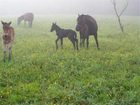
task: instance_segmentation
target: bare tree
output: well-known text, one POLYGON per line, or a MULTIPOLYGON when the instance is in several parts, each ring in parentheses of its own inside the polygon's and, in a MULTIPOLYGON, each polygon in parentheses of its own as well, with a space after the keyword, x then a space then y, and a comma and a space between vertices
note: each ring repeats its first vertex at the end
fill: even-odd
POLYGON ((119 9, 118 11, 116 0, 111 0, 111 2, 113 5, 116 16, 117 16, 119 25, 122 32, 124 32, 124 28, 121 21, 121 17, 125 10, 127 9, 128 5, 128 0, 125 0, 125 4, 121 11, 120 12, 119 14, 119 9))

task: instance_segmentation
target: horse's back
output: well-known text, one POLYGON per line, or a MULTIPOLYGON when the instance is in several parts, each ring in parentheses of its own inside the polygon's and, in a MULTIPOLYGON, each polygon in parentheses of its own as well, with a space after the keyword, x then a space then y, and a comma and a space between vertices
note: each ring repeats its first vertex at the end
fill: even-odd
POLYGON ((59 33, 60 36, 64 37, 75 36, 76 34, 76 32, 74 30, 70 29, 61 29, 59 33))
POLYGON ((89 33, 92 35, 95 34, 97 34, 98 28, 98 26, 96 20, 92 17, 88 15, 85 15, 85 21, 88 26, 89 33))
POLYGON ((69 34, 75 35, 76 33, 74 30, 70 29, 65 29, 66 33, 69 34))
POLYGON ((24 19, 30 21, 32 21, 34 18, 34 14, 32 13, 25 13, 24 15, 24 19))

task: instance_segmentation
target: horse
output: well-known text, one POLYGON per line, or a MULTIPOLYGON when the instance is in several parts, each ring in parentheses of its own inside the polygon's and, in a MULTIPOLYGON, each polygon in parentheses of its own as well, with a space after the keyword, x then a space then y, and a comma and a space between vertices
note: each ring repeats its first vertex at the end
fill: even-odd
POLYGON ((22 20, 23 21, 24 19, 24 25, 25 25, 27 20, 29 27, 32 27, 34 17, 33 13, 26 13, 24 14, 19 17, 18 16, 17 23, 18 27, 19 26, 22 20))
POLYGON ((92 17, 88 15, 85 15, 81 14, 83 15, 78 15, 76 29, 76 31, 79 31, 80 35, 80 44, 81 48, 83 44, 84 47, 85 40, 86 38, 86 43, 87 49, 89 46, 89 36, 92 35, 94 36, 96 43, 98 49, 99 49, 98 38, 97 32, 98 30, 98 26, 96 20, 92 17))
POLYGON ((58 40, 61 40, 61 46, 63 49, 63 38, 68 37, 68 38, 72 43, 75 50, 75 47, 78 51, 78 41, 76 32, 70 29, 63 29, 59 27, 56 23, 52 23, 51 30, 50 29, 51 32, 55 31, 57 36, 57 37, 56 41, 55 39, 56 49, 58 49, 58 43, 57 45, 58 40))
POLYGON ((2 35, 3 43, 3 49, 4 47, 3 51, 4 55, 3 60, 5 63, 6 59, 6 53, 8 50, 9 56, 9 62, 11 60, 12 50, 12 46, 14 39, 15 35, 14 28, 10 26, 11 22, 8 23, 6 22, 1 21, 1 22, 3 26, 3 37, 2 35))

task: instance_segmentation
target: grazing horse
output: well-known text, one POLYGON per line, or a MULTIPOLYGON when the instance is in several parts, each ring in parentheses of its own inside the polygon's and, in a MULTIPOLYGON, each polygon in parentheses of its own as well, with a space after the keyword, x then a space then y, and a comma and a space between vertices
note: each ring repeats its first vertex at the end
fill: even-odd
POLYGON ((33 13, 25 13, 25 14, 19 17, 18 16, 17 23, 19 26, 22 20, 23 21, 24 19, 24 23, 25 25, 27 20, 28 22, 29 27, 32 27, 34 17, 33 13))
POLYGON ((64 37, 68 37, 68 38, 72 43, 74 47, 75 50, 75 47, 78 51, 78 41, 76 32, 70 29, 63 29, 59 27, 56 23, 53 23, 50 31, 52 31, 50 32, 56 31, 57 38, 55 42, 56 44, 56 49, 58 49, 58 44, 57 43, 60 38, 61 42, 61 46, 63 49, 63 39, 64 37))
POLYGON ((80 33, 80 46, 84 45, 82 46, 84 46, 85 40, 86 38, 87 49, 89 45, 89 37, 90 35, 94 35, 94 36, 98 50, 99 48, 98 39, 97 35, 98 27, 96 20, 92 17, 88 15, 79 15, 77 19, 76 31, 79 31, 80 33))
POLYGON ((11 60, 12 50, 12 44, 14 40, 15 33, 14 32, 14 28, 10 26, 11 22, 7 23, 2 21, 1 22, 3 26, 3 37, 2 35, 3 42, 4 52, 3 50, 4 54, 4 58, 3 59, 5 63, 6 57, 6 51, 8 51, 9 55, 9 62, 11 60))

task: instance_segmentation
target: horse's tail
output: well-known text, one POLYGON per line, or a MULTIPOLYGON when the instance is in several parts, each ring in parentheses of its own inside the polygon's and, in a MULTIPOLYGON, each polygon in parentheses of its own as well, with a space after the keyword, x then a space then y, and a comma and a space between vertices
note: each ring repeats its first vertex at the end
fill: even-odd
POLYGON ((78 33, 74 32, 74 38, 77 39, 77 34, 78 33))

